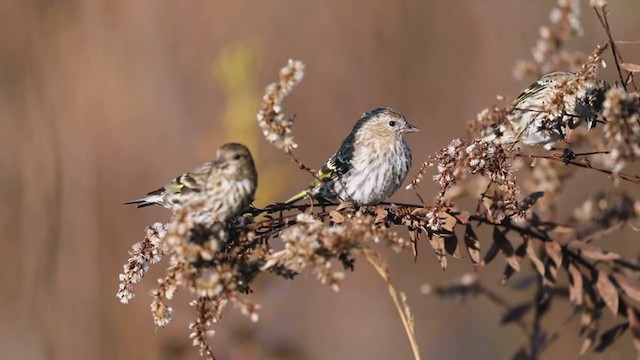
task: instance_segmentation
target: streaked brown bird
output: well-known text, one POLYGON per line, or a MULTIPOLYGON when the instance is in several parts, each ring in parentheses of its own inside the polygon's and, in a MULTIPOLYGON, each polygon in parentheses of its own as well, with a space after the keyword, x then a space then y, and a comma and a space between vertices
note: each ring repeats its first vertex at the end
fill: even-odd
POLYGON ((598 121, 604 100, 604 94, 609 87, 604 81, 580 78, 579 74, 559 71, 546 74, 523 91, 513 103, 513 110, 507 117, 505 122, 488 129, 483 134, 483 140, 501 144, 511 144, 520 141, 525 144, 533 146, 540 145, 550 150, 557 141, 565 138, 569 129, 574 129, 586 122, 589 128, 593 128, 598 121))
POLYGON ((377 108, 366 113, 356 122, 351 132, 343 141, 337 152, 324 164, 307 190, 301 192, 289 199, 286 203, 291 203, 306 197, 310 194, 314 197, 332 201, 341 201, 349 199, 360 205, 373 205, 383 201, 394 193, 402 184, 411 166, 411 151, 404 139, 405 133, 418 132, 418 128, 408 123, 403 115, 390 108, 377 108))
POLYGON ((248 148, 241 144, 235 143, 228 143, 221 146, 217 152, 217 158, 177 177, 162 187, 149 193, 146 197, 125 203, 126 204, 136 204, 139 208, 151 205, 160 205, 175 212, 188 203, 198 200, 202 202, 204 209, 200 209, 201 216, 203 211, 212 216, 218 221, 224 221, 237 215, 249 206, 254 199, 258 178, 252 156, 248 148))

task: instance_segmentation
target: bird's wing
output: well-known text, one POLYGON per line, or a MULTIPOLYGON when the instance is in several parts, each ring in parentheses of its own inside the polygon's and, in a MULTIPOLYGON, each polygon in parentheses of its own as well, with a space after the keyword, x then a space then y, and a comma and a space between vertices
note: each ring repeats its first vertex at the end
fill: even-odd
POLYGON ((513 104, 514 108, 521 104, 524 100, 532 96, 533 95, 538 93, 544 89, 546 85, 540 82, 541 81, 537 81, 532 84, 517 97, 513 104))
POLYGON ((212 171, 212 163, 206 163, 190 172, 188 172, 177 177, 163 188, 165 191, 173 193, 198 192, 202 192, 204 184, 212 171))
MULTIPOLYGON (((338 178, 351 169, 351 160, 353 157, 355 137, 352 133, 344 140, 339 149, 322 167, 315 175, 315 179, 311 183, 309 187, 310 189, 314 189, 318 187, 322 184, 338 178)), ((286 201, 285 203, 292 203, 306 197, 308 194, 308 190, 303 190, 286 201)))
POLYGON ((335 179, 339 177, 348 171, 351 165, 345 159, 340 156, 340 153, 337 153, 331 157, 316 174, 316 178, 314 181, 314 185, 317 185, 321 182, 327 182, 335 179))
POLYGON ((316 175, 316 178, 312 184, 312 186, 316 186, 323 182, 327 182, 331 180, 334 180, 347 172, 351 169, 354 152, 355 135, 352 132, 343 142, 337 152, 327 161, 316 175))

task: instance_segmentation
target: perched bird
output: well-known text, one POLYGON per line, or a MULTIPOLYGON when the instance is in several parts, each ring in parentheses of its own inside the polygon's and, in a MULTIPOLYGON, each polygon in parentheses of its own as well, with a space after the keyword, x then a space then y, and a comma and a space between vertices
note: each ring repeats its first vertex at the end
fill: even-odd
POLYGON ((126 204, 136 204, 139 208, 155 204, 160 205, 175 212, 187 203, 196 199, 203 200, 206 212, 216 216, 220 222, 237 215, 252 203, 257 186, 257 175, 252 156, 248 148, 241 144, 235 143, 228 143, 221 146, 217 152, 217 157, 214 161, 208 162, 187 173, 181 175, 157 190, 148 193, 146 197, 125 203, 126 204))
POLYGON ((404 134, 420 130, 407 122, 403 115, 390 108, 378 108, 364 114, 355 124, 351 132, 343 141, 339 149, 323 166, 316 174, 316 179, 312 182, 307 190, 301 192, 289 199, 286 203, 292 203, 309 195, 331 201, 341 201, 349 199, 360 205, 371 205, 379 203, 391 195, 399 188, 406 176, 411 166, 411 154, 410 149, 404 138, 404 134))
POLYGON ((520 141, 527 145, 541 145, 550 150, 558 140, 565 139, 568 129, 575 129, 585 121, 589 129, 593 128, 598 120, 608 85, 602 80, 588 80, 579 78, 579 74, 568 72, 553 72, 543 76, 520 94, 513 104, 513 109, 504 122, 486 130, 482 135, 484 140, 502 144, 508 144, 520 141))

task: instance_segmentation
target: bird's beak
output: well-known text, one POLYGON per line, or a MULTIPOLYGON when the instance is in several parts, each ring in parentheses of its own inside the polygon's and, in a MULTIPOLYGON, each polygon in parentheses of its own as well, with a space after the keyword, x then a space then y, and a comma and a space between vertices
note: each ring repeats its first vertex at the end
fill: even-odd
POLYGON ((404 133, 410 133, 419 132, 420 130, 420 129, 410 124, 408 122, 403 130, 404 133))

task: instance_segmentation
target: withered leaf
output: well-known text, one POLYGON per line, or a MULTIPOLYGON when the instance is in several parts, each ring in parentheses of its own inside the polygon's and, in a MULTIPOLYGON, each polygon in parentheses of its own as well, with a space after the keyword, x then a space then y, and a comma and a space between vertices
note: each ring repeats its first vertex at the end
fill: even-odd
POLYGON ((474 266, 478 266, 480 263, 480 244, 476 235, 471 226, 467 225, 465 228, 464 241, 471 260, 474 266))
POLYGON ((461 211, 456 217, 459 223, 462 224, 466 225, 469 224, 470 213, 467 211, 461 211))
POLYGON ((556 268, 561 266, 562 262, 562 252, 561 247, 557 242, 553 241, 547 241, 549 242, 545 242, 545 251, 550 258, 552 259, 556 266, 556 268))
MULTIPOLYGON (((503 277, 501 283, 504 284, 507 282, 516 271, 512 266, 508 264, 505 268, 503 272, 503 277)), ((515 256, 518 261, 518 265, 520 263, 526 252, 527 243, 522 243, 515 251, 515 256)))
POLYGON ((501 282, 502 285, 506 284, 507 282, 515 272, 515 270, 511 266, 507 264, 504 269, 503 272, 503 276, 501 282))
POLYGON ((495 257, 498 253, 499 249, 498 245, 494 242, 492 242, 484 257, 482 262, 481 265, 482 266, 489 264, 495 257))
POLYGON ((379 207, 375 207, 374 210, 376 214, 376 219, 375 217, 374 223, 380 223, 387 219, 388 213, 388 211, 384 209, 379 207))
POLYGON ((522 304, 517 305, 508 310, 502 317, 500 323, 504 325, 514 321, 518 321, 532 308, 533 304, 531 302, 527 302, 522 304))
POLYGON ((345 216, 335 210, 331 210, 329 214, 332 221, 337 224, 344 222, 345 218, 345 216))
POLYGON ((594 332, 594 334, 593 338, 591 337, 586 337, 583 341, 581 348, 577 356, 581 356, 585 354, 592 345, 594 341, 595 335, 597 335, 598 334, 594 332))
MULTIPOLYGON (((634 272, 640 270, 640 265, 638 264, 638 260, 640 260, 640 256, 636 258, 636 261, 630 261, 622 258, 614 261, 616 266, 618 266, 626 268, 634 272)), ((640 200, 638 203, 638 210, 640 214, 640 200)), ((639 229, 634 230, 636 231, 640 231, 639 229)))
POLYGON ((409 239, 413 242, 417 242, 419 238, 420 232, 420 230, 416 228, 412 228, 414 229, 409 230, 409 239))
POLYGON ((594 350, 599 353, 603 352, 606 348, 613 344, 629 327, 629 322, 625 322, 615 326, 603 333, 600 337, 600 342, 594 350))
POLYGON ((413 246, 412 247, 413 252, 414 256, 414 261, 418 260, 417 259, 418 253, 418 249, 417 242, 419 239, 421 233, 420 229, 414 228, 410 230, 409 231, 409 238, 413 246))
POLYGON ((529 258, 540 275, 543 277, 545 276, 545 268, 543 262, 540 260, 535 251, 534 245, 532 241, 526 240, 526 253, 529 258))
POLYGON ((540 191, 536 192, 534 192, 530 194, 520 202, 519 207, 525 211, 532 207, 538 200, 544 196, 544 192, 540 191))
POLYGON ((613 279, 626 295, 630 298, 636 301, 640 302, 640 289, 631 285, 628 278, 624 274, 615 271, 612 275, 613 279))
POLYGON ((523 243, 518 246, 518 248, 516 248, 515 252, 516 258, 517 256, 520 262, 524 257, 526 253, 527 244, 523 242, 523 243))
MULTIPOLYGON (((598 331, 598 322, 592 319, 589 309, 585 309, 585 312, 582 314, 588 314, 588 318, 591 320, 585 328, 584 326, 582 332, 585 338, 583 342, 580 350, 578 356, 584 355, 593 344, 597 335, 598 331)), ((584 316, 582 319, 584 320, 584 316)))
POLYGON ((342 202, 337 206, 336 210, 339 211, 343 210, 344 209, 354 209, 355 207, 354 201, 350 199, 349 199, 342 202))
MULTIPOLYGON (((580 324, 580 335, 584 336, 589 329, 593 329, 597 330, 599 321, 602 316, 602 310, 606 305, 598 300, 597 304, 589 295, 588 297, 584 297, 584 305, 583 309, 581 313, 580 324)), ((585 281, 585 290, 589 283, 585 281)))
POLYGON ((552 259, 548 258, 547 258, 544 264, 545 268, 545 274, 543 278, 543 285, 547 287, 554 287, 557 279, 558 271, 558 267, 556 267, 555 263, 552 259))
POLYGON ((520 262, 515 253, 513 246, 503 233, 496 227, 494 227, 493 236, 494 243, 496 243, 501 251, 505 255, 507 263, 516 271, 520 271, 520 262))
POLYGON ((636 72, 640 72, 640 64, 626 63, 619 63, 620 67, 627 71, 635 73, 636 72))
POLYGON ((442 269, 445 270, 447 266, 447 262, 445 250, 444 239, 438 235, 434 234, 429 237, 429 241, 436 255, 442 269))
MULTIPOLYGON (((619 301, 618 314, 626 314, 628 306, 624 298, 623 297, 619 297, 619 301)), ((621 295, 620 292, 619 295, 621 295)))
POLYGON ((580 318, 580 335, 584 335, 583 334, 592 323, 594 319, 593 318, 593 311, 591 310, 587 307, 585 307, 581 313, 580 318))
POLYGON ((457 222, 456 218, 450 214, 444 211, 438 212, 438 216, 440 220, 440 224, 442 228, 450 232, 453 232, 453 230, 457 222))
POLYGON ((598 291, 605 303, 610 309, 614 316, 618 314, 619 300, 619 296, 618 292, 616 288, 610 280, 608 275, 605 273, 600 271, 597 278, 596 287, 598 291))
POLYGON ((583 300, 583 279, 582 275, 578 269, 573 263, 569 263, 568 268, 569 275, 570 281, 569 294, 570 302, 574 305, 578 306, 582 304, 583 300))
POLYGON ((607 261, 621 258, 619 254, 600 249, 594 246, 589 245, 582 241, 578 240, 573 240, 568 243, 568 247, 575 250, 584 257, 592 260, 601 261, 607 261))
POLYGON ((425 217, 427 213, 427 209, 425 208, 415 208, 415 209, 411 211, 411 215, 421 217, 425 217))
POLYGON ((445 247, 446 252, 456 259, 458 259, 462 258, 459 248, 458 243, 458 239, 456 235, 452 234, 453 235, 444 237, 445 247))
POLYGON ((639 356, 640 356, 640 323, 638 319, 638 315, 636 312, 636 310, 631 307, 627 307, 627 317, 630 327, 633 338, 634 346, 639 356))

